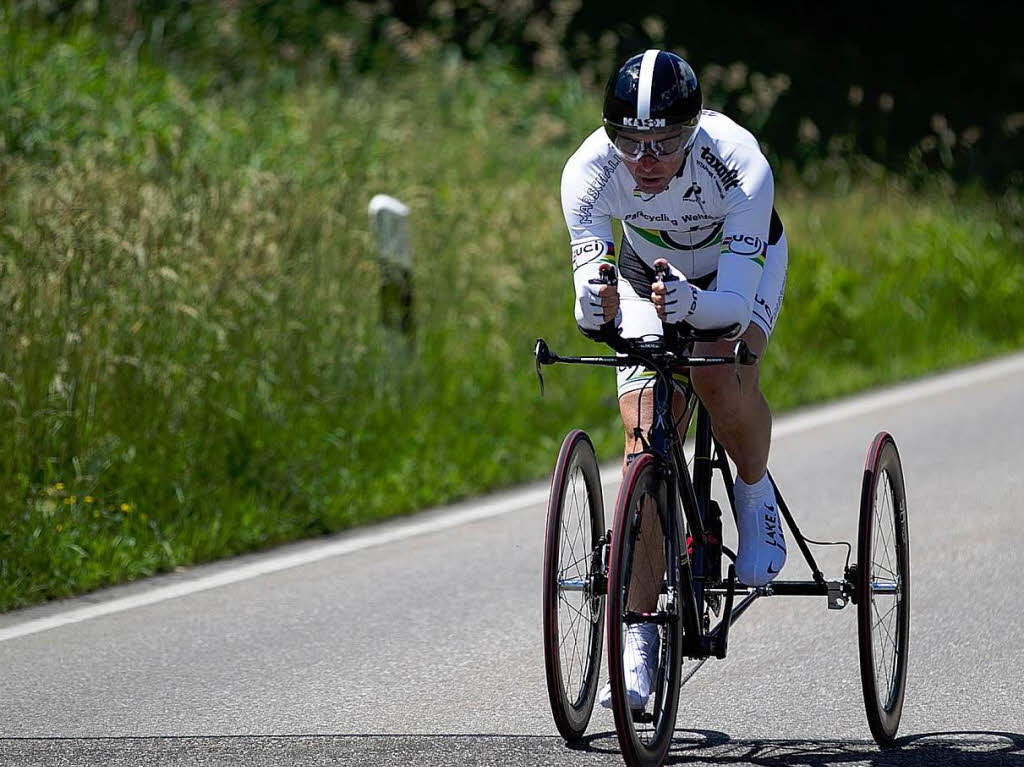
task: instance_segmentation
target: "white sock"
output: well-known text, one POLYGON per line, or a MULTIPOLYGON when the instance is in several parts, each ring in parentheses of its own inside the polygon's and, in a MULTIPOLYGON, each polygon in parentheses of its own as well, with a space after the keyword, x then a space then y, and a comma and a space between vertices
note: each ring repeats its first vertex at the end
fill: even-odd
POLYGON ((774 497, 774 491, 766 471, 761 479, 752 484, 747 484, 738 474, 735 483, 734 494, 738 505, 741 500, 745 503, 751 501, 767 499, 772 504, 774 497))
POLYGON ((774 491, 767 473, 754 484, 748 484, 737 476, 734 491, 738 519, 739 545, 737 553, 736 569, 738 580, 749 586, 762 586, 774 579, 786 561, 786 546, 774 491))

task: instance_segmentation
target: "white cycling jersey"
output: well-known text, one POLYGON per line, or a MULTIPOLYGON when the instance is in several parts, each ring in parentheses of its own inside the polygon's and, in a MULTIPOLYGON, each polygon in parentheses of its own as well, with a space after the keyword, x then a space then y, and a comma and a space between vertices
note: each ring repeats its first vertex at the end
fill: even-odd
MULTIPOLYGON (((569 231, 576 284, 593 278, 600 263, 616 261, 611 219, 623 221, 622 252, 618 260, 620 271, 639 297, 649 296, 655 259, 665 258, 702 290, 714 283, 715 290, 700 295, 708 311, 693 313, 690 323, 697 327, 713 327, 737 323, 744 329, 751 320, 769 246, 779 242, 783 228, 773 208, 774 184, 771 168, 752 134, 721 113, 703 109, 697 130, 687 146, 685 161, 665 191, 652 195, 642 193, 601 127, 589 136, 567 163, 562 175, 561 196, 564 215, 569 231)), ((777 297, 781 302, 781 284, 777 297)))

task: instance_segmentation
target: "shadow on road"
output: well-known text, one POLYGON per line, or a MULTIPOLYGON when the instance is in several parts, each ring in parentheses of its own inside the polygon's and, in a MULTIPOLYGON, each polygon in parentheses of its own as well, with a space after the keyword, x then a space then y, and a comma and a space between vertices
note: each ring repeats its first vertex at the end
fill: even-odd
MULTIPOLYGON (((362 735, 346 734, 183 736, 71 738, 0 738, 0 764, 22 767, 140 767, 297 767, 346 767, 350 765, 414 765, 418 767, 441 767, 482 765, 508 767, 559 767, 623 765, 615 732, 604 732, 589 737, 574 747, 567 747, 559 736, 544 735, 461 734, 457 735, 401 734, 362 735)), ((872 741, 753 739, 733 739, 726 733, 708 730, 678 730, 667 763, 768 767, 799 766, 944 767, 948 765, 975 767, 1024 766, 1024 735, 991 731, 966 731, 917 734, 901 738, 894 749, 880 750, 872 741)))
MULTIPOLYGON (((990 731, 954 731, 917 734, 900 737, 892 748, 881 749, 872 741, 754 739, 734 740, 726 733, 710 730, 677 730, 666 764, 712 763, 718 765, 757 765, 767 767, 802 765, 821 767, 825 765, 864 764, 894 767, 957 765, 984 767, 999 765, 1024 765, 1024 734, 990 731)), ((600 753, 618 753, 619 745, 614 732, 591 735, 577 746, 578 750, 600 753)))

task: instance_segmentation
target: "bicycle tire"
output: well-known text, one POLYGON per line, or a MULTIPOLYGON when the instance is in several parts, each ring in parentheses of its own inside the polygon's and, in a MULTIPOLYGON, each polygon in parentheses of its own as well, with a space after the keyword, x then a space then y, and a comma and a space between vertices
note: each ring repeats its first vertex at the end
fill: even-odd
POLYGON ((910 564, 905 487, 899 454, 894 440, 887 432, 880 432, 873 441, 867 455, 862 486, 858 539, 858 564, 856 570, 856 592, 858 596, 858 638, 862 687, 868 723, 875 741, 883 747, 893 744, 900 723, 906 684, 910 613, 910 564))
POLYGON ((682 536, 668 503, 670 488, 661 459, 650 453, 642 453, 631 464, 619 492, 613 521, 608 573, 608 665, 615 725, 624 761, 630 767, 659 767, 664 762, 674 733, 681 679, 682 653, 682 622, 678 593, 679 579, 678 566, 682 536), (626 698, 624 653, 630 592, 632 587, 641 585, 641 579, 646 579, 648 589, 658 579, 659 603, 657 612, 667 619, 659 625, 660 638, 658 668, 652 684, 653 694, 642 715, 635 714, 626 698), (661 524, 665 566, 662 573, 656 573, 657 565, 639 565, 634 580, 634 556, 636 552, 637 532, 653 512, 657 514, 661 524))
POLYGON ((599 571, 601 558, 594 559, 595 548, 605 532, 603 497, 596 455, 589 436, 581 430, 573 430, 563 441, 552 476, 546 524, 543 584, 543 620, 545 663, 549 701, 558 732, 569 743, 582 739, 591 717, 600 676, 605 603, 603 573, 599 571), (571 634, 572 648, 568 643, 571 634))

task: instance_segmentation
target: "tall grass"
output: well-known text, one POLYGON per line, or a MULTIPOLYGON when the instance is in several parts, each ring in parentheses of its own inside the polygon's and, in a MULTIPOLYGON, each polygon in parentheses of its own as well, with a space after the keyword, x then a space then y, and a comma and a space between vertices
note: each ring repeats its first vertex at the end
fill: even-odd
MULTIPOLYGON (((0 324, 0 611, 274 543, 328 532, 545 474, 563 432, 573 424, 589 427, 605 457, 618 450, 612 376, 597 372, 551 370, 544 400, 538 394, 530 354, 533 338, 545 335, 556 348, 588 349, 573 327, 567 250, 557 191, 562 163, 592 126, 599 105, 572 80, 524 80, 497 64, 466 65, 453 55, 398 78, 368 77, 342 90, 324 75, 245 82, 228 91, 105 48, 86 26, 61 37, 13 25, 1 20, 0 133, 0 324), (409 346, 378 325, 378 268, 366 221, 366 203, 377 191, 396 194, 411 206, 416 260, 416 338, 409 346)), ((1024 311, 1012 298, 1024 279, 1019 242, 988 201, 959 206, 938 192, 922 199, 882 181, 835 196, 788 191, 779 201, 792 249, 788 294, 764 376, 773 404, 786 407, 1011 348, 1024 340, 1024 311)))

